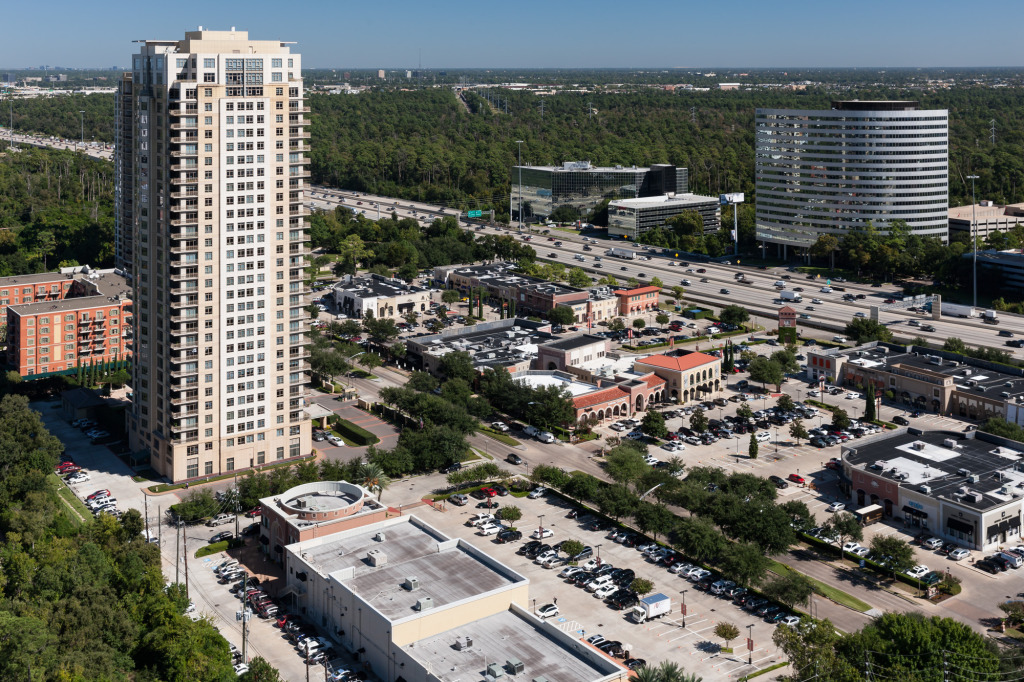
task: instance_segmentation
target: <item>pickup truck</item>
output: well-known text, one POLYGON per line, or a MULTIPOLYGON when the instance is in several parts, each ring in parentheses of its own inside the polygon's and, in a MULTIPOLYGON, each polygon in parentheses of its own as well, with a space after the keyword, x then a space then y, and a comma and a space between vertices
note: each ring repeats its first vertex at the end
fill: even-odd
POLYGON ((213 527, 230 523, 234 520, 234 515, 225 513, 221 513, 213 517, 206 522, 206 526, 213 527))

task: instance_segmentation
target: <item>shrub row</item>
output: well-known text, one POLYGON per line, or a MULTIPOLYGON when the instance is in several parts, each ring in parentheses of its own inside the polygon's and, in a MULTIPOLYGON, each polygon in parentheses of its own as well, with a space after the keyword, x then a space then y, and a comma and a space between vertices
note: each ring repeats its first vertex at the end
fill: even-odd
POLYGON ((379 442, 379 438, 365 429, 344 419, 338 419, 332 423, 332 427, 340 434, 347 439, 361 446, 371 445, 379 442))

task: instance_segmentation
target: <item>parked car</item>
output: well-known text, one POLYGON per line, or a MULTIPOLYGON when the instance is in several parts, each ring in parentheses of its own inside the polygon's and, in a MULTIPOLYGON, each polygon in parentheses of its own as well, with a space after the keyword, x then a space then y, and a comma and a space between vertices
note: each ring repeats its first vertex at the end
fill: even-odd
POLYGON ((545 487, 540 486, 532 490, 528 495, 528 499, 537 499, 545 495, 547 491, 545 487))
POLYGON ((898 415, 892 418, 893 423, 903 426, 909 426, 909 421, 904 417, 898 415))
POLYGON ((543 539, 552 537, 553 533, 550 529, 546 528, 538 528, 531 533, 530 537, 536 539, 543 539))
POLYGON ((559 610, 556 604, 545 604, 537 609, 536 615, 543 619, 550 618, 559 615, 559 610))
POLYGON ((841 511, 845 509, 845 504, 840 502, 834 502, 826 508, 826 512, 835 513, 841 511))
POLYGON ((230 531, 222 531, 212 536, 209 541, 210 544, 221 542, 226 540, 230 540, 234 537, 234 533, 230 531))
POLYGON ((522 532, 514 529, 506 529, 499 532, 496 539, 500 543, 506 543, 518 541, 522 538, 522 532))

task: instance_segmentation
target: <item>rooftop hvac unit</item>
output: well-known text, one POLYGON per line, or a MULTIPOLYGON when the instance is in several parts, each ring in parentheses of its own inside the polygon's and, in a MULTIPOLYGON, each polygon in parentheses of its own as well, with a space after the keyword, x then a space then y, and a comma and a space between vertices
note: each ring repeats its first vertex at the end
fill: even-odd
POLYGON ((459 651, 472 648, 473 644, 473 639, 467 636, 463 639, 457 639, 454 645, 454 648, 459 651))
POLYGON ((980 476, 976 474, 973 474, 969 476, 968 477, 969 482, 974 483, 978 483, 980 480, 980 476))
POLYGON ((524 672, 524 664, 519 659, 511 658, 506 661, 506 668, 509 670, 510 674, 518 674, 524 672))
POLYGON ((504 672, 502 668, 503 667, 496 663, 492 663, 487 666, 487 674, 491 677, 495 679, 504 676, 504 672))
POLYGON ((369 564, 374 567, 379 567, 387 564, 387 557, 385 553, 378 549, 368 551, 366 559, 369 564))
POLYGON ((543 676, 540 676, 533 678, 531 682, 548 682, 547 678, 543 676))
POLYGON ((926 485, 923 485, 918 488, 919 492, 926 494, 930 494, 931 492, 931 487, 926 485))
POLYGON ((379 542, 384 542, 386 538, 385 533, 381 532, 378 532, 374 537, 375 540, 379 542))
POLYGON ((434 607, 434 603, 432 597, 422 597, 416 602, 415 609, 420 612, 431 609, 434 607))
POLYGON ((420 585, 418 578, 414 577, 407 577, 403 585, 404 588, 409 591, 415 591, 419 589, 420 585))
POLYGON ((965 376, 971 376, 972 374, 972 370, 968 368, 964 368, 966 369, 962 370, 962 375, 965 376))
POLYGON ((956 445, 956 441, 953 439, 946 439, 943 441, 943 445, 948 448, 953 449, 954 449, 956 445))
POLYGON ((972 492, 965 495, 965 500, 972 503, 977 503, 981 502, 983 498, 982 494, 976 492, 972 492))
POLYGON ((923 451, 925 448, 925 443, 922 441, 914 441, 912 444, 913 449, 920 451, 923 451))

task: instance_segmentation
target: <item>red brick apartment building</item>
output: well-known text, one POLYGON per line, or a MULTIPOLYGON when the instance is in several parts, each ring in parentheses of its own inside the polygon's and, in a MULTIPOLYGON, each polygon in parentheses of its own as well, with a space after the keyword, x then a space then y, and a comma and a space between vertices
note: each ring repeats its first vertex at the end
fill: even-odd
POLYGON ((84 270, 71 273, 48 273, 0 278, 0 309, 5 315, 7 330, 7 365, 27 379, 76 370, 78 365, 123 359, 131 355, 132 331, 132 306, 130 287, 122 276, 115 271, 84 270))

